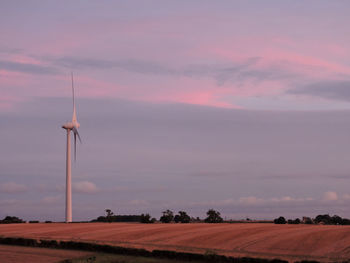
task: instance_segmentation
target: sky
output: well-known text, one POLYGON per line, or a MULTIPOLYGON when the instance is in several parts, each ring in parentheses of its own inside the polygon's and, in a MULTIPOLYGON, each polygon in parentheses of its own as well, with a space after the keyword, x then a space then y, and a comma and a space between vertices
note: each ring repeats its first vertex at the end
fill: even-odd
POLYGON ((101 216, 108 207, 116 214, 132 214, 149 213, 158 219, 164 209, 185 210, 189 215, 204 218, 208 209, 217 209, 225 219, 272 219, 281 215, 290 218, 330 213, 349 218, 350 184, 350 34, 349 1, 224 1, 169 1, 165 0, 125 1, 1 1, 0 23, 0 217, 15 215, 27 220, 48 220, 63 221, 65 213, 65 159, 66 133, 60 126, 71 119, 72 113, 70 72, 74 72, 78 121, 83 144, 78 145, 77 160, 73 165, 73 220, 89 220, 101 216))

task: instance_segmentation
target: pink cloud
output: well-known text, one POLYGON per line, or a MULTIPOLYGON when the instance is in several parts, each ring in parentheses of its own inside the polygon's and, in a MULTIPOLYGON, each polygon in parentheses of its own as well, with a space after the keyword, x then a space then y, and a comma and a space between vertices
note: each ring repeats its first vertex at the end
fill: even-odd
POLYGON ((156 96, 153 99, 160 101, 167 102, 173 102, 189 104, 218 107, 229 108, 239 108, 239 107, 219 100, 219 96, 216 95, 214 91, 197 91, 193 92, 188 92, 178 93, 170 95, 156 96))
POLYGON ((74 192, 86 194, 93 194, 98 192, 99 190, 97 186, 93 183, 88 181, 82 181, 74 183, 73 182, 73 187, 72 187, 74 192))

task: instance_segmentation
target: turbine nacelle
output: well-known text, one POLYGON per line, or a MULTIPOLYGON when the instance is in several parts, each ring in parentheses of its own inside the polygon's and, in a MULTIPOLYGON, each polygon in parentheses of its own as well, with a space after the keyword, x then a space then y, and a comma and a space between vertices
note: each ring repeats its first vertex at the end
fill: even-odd
POLYGON ((69 122, 65 123, 63 126, 62 124, 62 128, 67 129, 73 130, 73 128, 74 128, 78 129, 80 126, 81 125, 77 122, 73 123, 74 122, 69 122))
POLYGON ((72 122, 67 122, 69 123, 64 123, 66 124, 62 125, 62 128, 66 129, 69 130, 67 129, 72 130, 74 126, 74 124, 72 122))

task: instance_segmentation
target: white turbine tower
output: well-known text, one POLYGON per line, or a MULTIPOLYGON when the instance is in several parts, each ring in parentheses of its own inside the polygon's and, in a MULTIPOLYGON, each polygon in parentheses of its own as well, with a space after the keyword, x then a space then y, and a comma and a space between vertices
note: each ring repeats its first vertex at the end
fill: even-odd
POLYGON ((77 121, 76 113, 75 100, 74 92, 73 73, 71 75, 72 83, 73 105, 73 112, 72 121, 66 123, 61 127, 67 130, 67 138, 66 161, 66 207, 65 222, 67 223, 72 222, 72 202, 71 179, 71 145, 70 132, 73 131, 74 137, 74 160, 76 160, 76 140, 77 136, 78 138, 81 143, 80 135, 79 137, 78 129, 80 125, 77 121))

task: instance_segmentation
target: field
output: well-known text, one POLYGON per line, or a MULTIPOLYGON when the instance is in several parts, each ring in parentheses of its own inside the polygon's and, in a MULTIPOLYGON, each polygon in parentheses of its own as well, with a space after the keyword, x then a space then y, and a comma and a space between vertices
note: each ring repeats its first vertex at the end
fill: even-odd
POLYGON ((0 235, 10 237, 21 237, 43 239, 70 240, 92 242, 130 247, 144 248, 149 250, 158 249, 203 253, 215 253, 238 257, 243 256, 266 258, 278 258, 293 261, 305 259, 323 261, 337 261, 350 259, 350 226, 301 225, 282 225, 250 223, 244 224, 150 224, 126 223, 74 223, 70 224, 58 223, 50 224, 22 224, 0 225, 0 235))
POLYGON ((89 256, 93 253, 80 251, 63 250, 40 248, 25 247, 19 246, 14 246, 0 245, 0 263, 14 263, 21 262, 32 263, 43 262, 52 263, 61 261, 67 259, 71 259, 89 256))
MULTIPOLYGON (((40 248, 17 246, 0 245, 0 263, 16 263, 20 262, 33 263, 43 262, 48 263, 58 263, 64 261, 68 259, 73 263, 85 263, 89 262, 104 263, 111 263, 109 262, 118 263, 184 263, 179 261, 173 260, 139 257, 121 255, 117 255, 101 253, 83 252, 83 251, 40 248)), ((192 263, 201 263, 203 262, 192 261, 192 263)))

